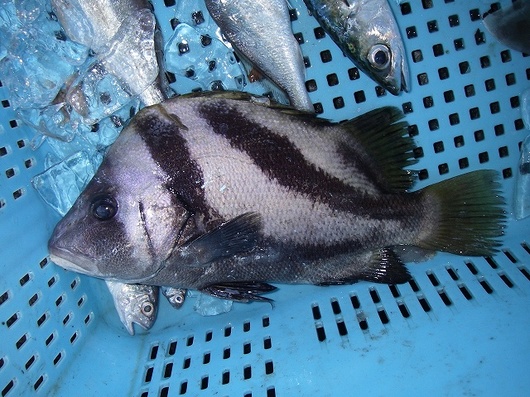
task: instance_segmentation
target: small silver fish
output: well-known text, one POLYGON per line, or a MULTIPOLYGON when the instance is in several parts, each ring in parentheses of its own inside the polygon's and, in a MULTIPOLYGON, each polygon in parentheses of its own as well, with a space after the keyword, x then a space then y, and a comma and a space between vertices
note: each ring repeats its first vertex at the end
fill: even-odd
POLYGON ((169 287, 161 287, 161 293, 165 296, 172 307, 176 309, 180 309, 184 303, 187 291, 186 289, 177 288, 169 287))
POLYGON ((405 49, 398 26, 387 0, 304 0, 309 9, 319 22, 322 27, 342 50, 347 57, 354 62, 356 66, 391 93, 397 95, 402 91, 410 91, 410 78, 405 49))
POLYGON ((156 319, 158 308, 158 300, 159 288, 155 286, 136 284, 128 284, 116 281, 106 280, 106 284, 113 298, 115 307, 121 321, 131 336, 134 335, 134 322, 146 330, 150 329, 154 324, 156 319))
POLYGON ((206 0, 205 4, 209 12, 220 28, 222 33, 230 42, 234 48, 286 92, 292 106, 298 109, 314 113, 314 108, 305 87, 305 66, 299 45, 292 32, 288 6, 285 0, 270 0, 266 1, 244 0, 206 0))
POLYGON ((530 54, 530 1, 526 0, 519 0, 514 2, 509 6, 493 12, 488 12, 484 14, 483 19, 484 26, 502 43, 508 47, 526 54, 530 54))
POLYGON ((400 109, 389 107, 376 109, 347 122, 334 124, 292 109, 250 100, 245 94, 227 92, 221 95, 207 94, 176 97, 139 111, 108 151, 97 173, 71 209, 57 225, 49 242, 50 259, 62 267, 97 277, 179 288, 196 289, 214 296, 240 301, 267 300, 263 295, 276 289, 268 282, 327 284, 351 283, 360 280, 389 283, 404 283, 411 277, 396 251, 403 245, 464 255, 490 255, 500 246, 505 218, 497 172, 490 170, 475 171, 409 193, 415 174, 406 168, 414 163, 413 152, 415 147, 400 109))
MULTIPOLYGON (((139 96, 140 100, 146 105, 152 105, 160 102, 169 96, 169 89, 160 71, 161 43, 160 35, 156 30, 156 19, 147 0, 51 0, 53 9, 66 34, 71 40, 89 47, 101 61, 107 73, 111 73, 126 83, 132 93, 139 96)), ((79 98, 80 90, 78 89, 72 92, 74 99, 72 103, 79 113, 83 115, 83 97, 79 98)))

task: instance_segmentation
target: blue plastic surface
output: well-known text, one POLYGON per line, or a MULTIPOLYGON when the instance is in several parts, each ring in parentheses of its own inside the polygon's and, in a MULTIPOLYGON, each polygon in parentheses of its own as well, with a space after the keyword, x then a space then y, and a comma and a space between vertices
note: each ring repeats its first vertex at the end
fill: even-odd
MULTIPOLYGON (((432 395, 530 395, 527 366, 530 355, 530 261, 529 220, 515 221, 511 212, 502 251, 492 258, 469 258, 440 253, 425 263, 409 265, 415 281, 395 287, 364 282, 341 287, 283 286, 272 295, 276 304, 235 304, 231 313, 205 318, 193 312, 191 300, 178 312, 162 301, 158 321, 152 329, 132 337, 124 332, 103 282, 62 270, 47 260, 46 242, 58 218, 31 187, 30 178, 42 171, 47 144, 34 151, 28 145, 35 132, 19 123, 10 105, 8 92, 0 85, 0 336, 0 396, 196 396, 239 396, 432 395)), ((412 78, 411 92, 397 97, 386 94, 379 96, 375 83, 355 69, 328 37, 316 38, 314 29, 319 27, 300 0, 292 1, 298 12, 292 29, 303 36, 302 52, 308 61, 307 78, 311 99, 322 107, 322 116, 338 120, 348 119, 372 108, 390 104, 403 107, 417 143, 421 187, 471 170, 493 168, 503 174, 503 190, 509 204, 513 201, 514 178, 519 156, 519 145, 529 133, 523 125, 518 95, 530 87, 530 58, 501 46, 483 27, 480 17, 491 5, 484 1, 417 0, 398 3, 390 0, 405 40, 412 78)), ((169 36, 175 7, 156 0, 155 9, 166 40, 169 36)))

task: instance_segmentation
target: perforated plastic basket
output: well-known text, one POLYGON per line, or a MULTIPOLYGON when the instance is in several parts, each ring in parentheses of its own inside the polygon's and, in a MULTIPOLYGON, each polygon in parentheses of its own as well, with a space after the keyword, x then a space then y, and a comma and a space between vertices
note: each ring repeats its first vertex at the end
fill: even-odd
MULTIPOLYGON (((165 396, 203 396, 384 395, 530 395, 530 380, 527 369, 530 352, 530 243, 528 233, 530 222, 510 219, 502 251, 492 258, 470 258, 439 254, 427 262, 409 266, 414 278, 408 285, 390 286, 364 282, 340 287, 283 286, 273 296, 276 304, 236 304, 231 313, 206 318, 194 313, 189 302, 178 312, 162 301, 158 320, 152 331, 131 337, 122 329, 109 296, 101 282, 60 269, 47 259, 46 244, 57 218, 30 187, 31 177, 42 171, 46 145, 33 152, 28 143, 34 133, 16 119, 5 88, 0 83, 0 338, 0 396, 60 395, 165 396)), ((412 93, 396 97, 384 93, 350 63, 328 37, 322 37, 316 21, 308 15, 302 1, 296 0, 293 27, 307 62, 307 87, 322 116, 341 121, 378 106, 392 104, 403 108, 418 146, 419 187, 476 169, 496 169, 502 174, 504 195, 511 204, 520 143, 528 133, 521 120, 520 93, 530 87, 530 58, 502 46, 484 30, 480 17, 491 5, 484 1, 414 0, 399 5, 390 0, 404 37, 412 74, 412 93)), ((155 0, 155 9, 166 38, 170 35, 174 6, 155 0)))

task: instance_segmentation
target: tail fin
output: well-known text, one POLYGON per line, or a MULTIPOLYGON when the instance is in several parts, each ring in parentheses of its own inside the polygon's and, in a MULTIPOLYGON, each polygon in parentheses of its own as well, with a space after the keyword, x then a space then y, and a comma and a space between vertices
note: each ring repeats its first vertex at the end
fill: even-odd
POLYGON ((438 203, 437 222, 429 236, 417 244, 422 248, 441 251, 445 251, 461 255, 478 256, 489 255, 497 251, 500 246, 506 219, 504 208, 505 202, 502 196, 497 172, 492 170, 479 170, 426 187, 422 192, 438 203))

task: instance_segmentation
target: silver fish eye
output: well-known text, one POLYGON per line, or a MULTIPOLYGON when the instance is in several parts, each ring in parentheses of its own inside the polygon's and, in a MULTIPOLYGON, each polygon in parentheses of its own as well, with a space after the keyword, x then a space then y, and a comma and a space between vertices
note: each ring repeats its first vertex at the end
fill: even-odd
POLYGON ((368 59, 371 65, 377 69, 383 70, 389 66, 391 58, 391 54, 390 49, 385 45, 381 44, 377 44, 372 46, 368 54, 368 59))
POLYGON ((147 301, 148 302, 143 302, 141 306, 141 311, 143 315, 148 316, 152 314, 154 310, 154 307, 152 303, 147 301))
POLYGON ((99 220, 108 220, 112 218, 116 215, 118 209, 118 205, 116 201, 111 196, 105 195, 107 196, 99 196, 95 198, 92 202, 91 207, 91 212, 94 217, 99 220))

